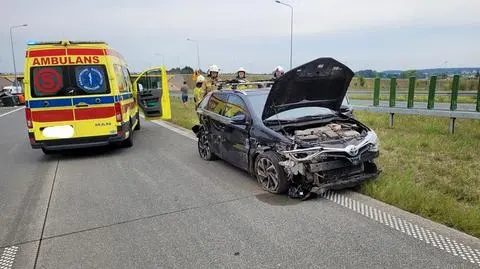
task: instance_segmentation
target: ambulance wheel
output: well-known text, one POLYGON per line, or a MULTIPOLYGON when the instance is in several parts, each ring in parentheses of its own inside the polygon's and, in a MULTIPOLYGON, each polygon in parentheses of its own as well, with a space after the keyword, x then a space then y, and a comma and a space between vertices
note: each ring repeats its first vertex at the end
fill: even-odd
POLYGON ((54 154, 54 151, 43 148, 42 149, 43 153, 46 155, 50 155, 54 154))
POLYGON ((137 119, 137 123, 134 129, 136 131, 140 130, 141 129, 140 120, 140 116, 138 112, 137 113, 136 117, 137 119))
POLYGON ((129 137, 123 141, 122 146, 128 148, 133 146, 133 132, 134 134, 132 127, 132 122, 130 119, 129 125, 129 129, 128 127, 129 133, 129 137))

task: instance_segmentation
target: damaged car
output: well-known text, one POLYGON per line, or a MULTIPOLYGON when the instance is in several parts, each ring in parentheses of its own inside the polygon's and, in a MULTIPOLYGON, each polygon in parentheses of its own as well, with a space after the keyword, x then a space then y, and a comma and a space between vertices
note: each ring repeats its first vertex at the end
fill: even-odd
POLYGON ((252 174, 266 191, 276 194, 286 193, 295 198, 306 198, 314 194, 321 194, 330 189, 339 189, 356 186, 367 180, 377 177, 379 172, 375 159, 379 156, 379 141, 374 131, 349 115, 342 112, 342 105, 349 85, 354 73, 346 66, 332 58, 319 58, 295 68, 281 76, 270 88, 241 91, 237 90, 211 91, 196 108, 200 123, 192 128, 198 139, 198 151, 201 158, 207 160, 220 158, 252 174))

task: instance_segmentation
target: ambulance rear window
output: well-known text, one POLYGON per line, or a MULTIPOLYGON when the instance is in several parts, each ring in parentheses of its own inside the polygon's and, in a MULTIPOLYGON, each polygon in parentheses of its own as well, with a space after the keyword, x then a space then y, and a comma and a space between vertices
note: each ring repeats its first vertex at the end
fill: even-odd
POLYGON ((98 94, 106 94, 110 93, 108 78, 105 67, 102 65, 66 65, 64 66, 55 66, 35 67, 31 68, 31 93, 33 97, 75 96, 98 94))

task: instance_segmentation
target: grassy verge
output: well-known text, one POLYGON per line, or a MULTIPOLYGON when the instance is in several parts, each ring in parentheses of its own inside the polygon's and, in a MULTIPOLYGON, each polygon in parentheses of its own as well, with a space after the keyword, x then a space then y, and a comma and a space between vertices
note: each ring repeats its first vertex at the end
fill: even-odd
MULTIPOLYGON (((473 235, 480 238, 480 174, 478 173, 480 165, 480 121, 458 119, 456 134, 451 136, 448 132, 448 119, 441 118, 414 116, 397 116, 394 130, 388 127, 388 115, 383 114, 356 111, 356 117, 376 131, 381 141, 381 156, 378 160, 383 171, 379 179, 363 186, 361 192, 374 198, 473 235)), ((172 98, 172 122, 186 128, 190 129, 197 121, 192 101, 185 107, 177 98, 172 98)))
MULTIPOLYGON (((373 94, 360 94, 350 93, 349 92, 348 97, 353 100, 368 100, 373 102, 373 94)), ((476 104, 476 97, 474 96, 458 96, 457 102, 460 103, 467 103, 476 104)), ((435 98, 435 102, 438 103, 450 103, 450 97, 448 96, 436 96, 435 98)), ((428 96, 422 95, 418 95, 414 96, 414 101, 417 102, 427 102, 428 100, 428 96)), ((397 101, 407 101, 407 95, 397 95, 396 100, 397 101)), ((380 100, 383 101, 387 101, 389 100, 389 96, 387 95, 380 95, 380 100)))

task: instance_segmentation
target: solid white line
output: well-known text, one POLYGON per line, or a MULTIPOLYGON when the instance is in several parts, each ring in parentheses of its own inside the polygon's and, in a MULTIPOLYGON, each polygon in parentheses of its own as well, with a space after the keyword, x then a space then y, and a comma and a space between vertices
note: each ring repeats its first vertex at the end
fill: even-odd
POLYGON ((19 107, 21 108, 18 108, 14 110, 7 112, 3 114, 0 114, 0 118, 12 113, 13 113, 22 109, 24 109, 24 107, 19 107))

